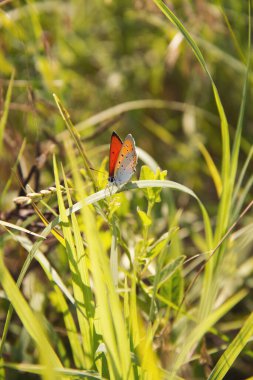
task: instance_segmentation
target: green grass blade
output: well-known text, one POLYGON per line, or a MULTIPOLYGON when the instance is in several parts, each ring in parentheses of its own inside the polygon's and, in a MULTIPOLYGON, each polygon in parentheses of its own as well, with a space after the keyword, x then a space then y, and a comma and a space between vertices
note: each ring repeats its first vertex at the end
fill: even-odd
MULTIPOLYGON (((220 118, 221 123, 222 145, 223 152, 222 157, 222 174, 223 186, 226 187, 228 182, 229 177, 230 155, 230 145, 228 123, 226 117, 220 97, 216 86, 213 80, 205 61, 203 56, 198 46, 182 23, 180 21, 170 9, 164 4, 162 0, 153 0, 154 2, 161 10, 174 26, 176 26, 185 38, 188 43, 191 47, 197 59, 205 72, 208 76, 211 82, 215 100, 218 111, 220 118)), ((225 188, 224 190, 226 195, 225 188)))
POLYGON ((165 378, 162 374, 162 372, 159 367, 156 356, 155 350, 153 348, 152 343, 154 332, 153 334, 152 328, 145 329, 142 321, 138 315, 138 323, 141 337, 141 341, 137 348, 138 355, 140 360, 141 364, 140 378, 154 380, 161 380, 165 378))
POLYGON ((5 380, 6 378, 4 364, 4 360, 2 356, 0 356, 0 380, 5 380))
POLYGON ((140 342, 140 338, 141 332, 140 330, 138 321, 139 317, 137 308, 136 279, 137 281, 136 268, 134 268, 134 271, 132 275, 131 287, 130 291, 129 304, 129 322, 132 335, 133 346, 136 347, 140 342))
POLYGON ((253 185, 253 175, 251 175, 248 180, 245 186, 241 191, 241 193, 237 200, 236 205, 233 209, 233 211, 231 219, 234 221, 238 216, 242 208, 246 198, 250 192, 251 189, 253 185))
POLYGON ((246 59, 239 43, 233 30, 230 22, 222 6, 221 1, 219 1, 220 9, 225 21, 232 38, 232 40, 234 44, 236 50, 240 59, 243 63, 246 63, 246 59))
MULTIPOLYGON (((131 111, 145 109, 167 109, 175 111, 184 112, 186 108, 194 110, 198 114, 215 123, 219 122, 218 121, 217 117, 211 113, 201 108, 191 104, 187 104, 175 101, 169 101, 158 99, 143 99, 141 100, 136 100, 122 103, 118 104, 92 116, 85 120, 75 125, 76 129, 81 132, 89 128, 94 126, 107 120, 131 111)), ((68 132, 64 131, 57 135, 57 139, 60 141, 64 141, 68 132)))
MULTIPOLYGON (((146 99, 142 100, 138 100, 126 102, 117 105, 103 111, 79 123, 75 126, 78 130, 80 132, 85 129, 93 126, 106 120, 122 114, 133 110, 146 109, 157 109, 170 108, 171 102, 166 101, 157 99, 146 99)), ((59 136, 61 140, 66 136, 65 132, 64 132, 59 136)), ((172 105, 176 103, 173 102, 172 105)))
POLYGON ((146 118, 144 123, 143 125, 145 129, 146 129, 156 137, 158 138, 169 146, 176 143, 176 139, 173 134, 166 129, 158 123, 150 118, 146 118))
POLYGON ((211 176, 215 185, 216 191, 219 198, 222 192, 222 181, 220 175, 216 166, 211 156, 208 151, 202 143, 199 143, 198 146, 205 160, 211 176))
MULTIPOLYGON (((216 242, 220 239, 227 227, 228 219, 227 207, 230 206, 231 191, 230 184, 230 143, 228 123, 226 117, 220 97, 216 86, 209 71, 203 56, 195 41, 193 39, 185 27, 170 9, 164 4, 162 0, 153 0, 154 2, 161 10, 174 26, 176 26, 183 35, 191 47, 200 64, 208 76, 211 82, 215 100, 219 115, 221 124, 222 148, 222 175, 221 173, 223 191, 218 215, 216 238, 216 242)), ((206 267, 209 272, 208 276, 211 280, 213 268, 211 260, 206 267)), ((202 300, 206 300, 207 293, 205 287, 209 288, 209 282, 208 280, 204 286, 202 300)), ((208 310, 203 303, 200 309, 204 309, 208 310)))
POLYGON ((183 35, 191 47, 194 53, 200 64, 208 76, 211 82, 216 103, 220 118, 221 123, 222 143, 223 150, 222 161, 222 171, 223 183, 228 181, 229 175, 230 155, 230 151, 229 134, 228 125, 226 117, 220 98, 219 94, 202 54, 196 43, 191 36, 187 30, 184 26, 171 10, 164 4, 162 0, 153 0, 154 2, 161 10, 174 26, 176 26, 183 35))
POLYGON ((162 0, 153 0, 154 2, 161 10, 164 14, 169 20, 182 34, 185 38, 187 42, 188 42, 202 67, 206 72, 211 79, 211 76, 208 70, 203 56, 200 50, 193 39, 190 35, 186 28, 184 26, 171 10, 168 8, 162 0))
MULTIPOLYGON (((84 249, 84 244, 79 225, 75 214, 71 214, 71 219, 73 230, 73 236, 75 244, 76 250, 76 265, 78 274, 80 277, 80 286, 81 294, 83 301, 84 307, 81 307, 82 311, 82 316, 79 312, 78 315, 79 323, 82 336, 83 345, 87 359, 85 360, 88 362, 88 366, 92 366, 95 354, 94 343, 94 327, 93 323, 94 321, 95 309, 93 303, 93 297, 90 285, 90 282, 88 270, 89 263, 88 261, 87 254, 84 249)), ((67 180, 64 174, 64 180, 67 193, 68 200, 69 206, 72 206, 72 202, 67 184, 67 180)))
POLYGON ((0 220, 0 226, 2 226, 6 228, 10 228, 24 233, 32 235, 39 238, 46 239, 43 236, 26 229, 20 226, 16 225, 12 223, 7 222, 0 220))
POLYGON ((250 0, 249 2, 249 18, 248 41, 248 55, 246 71, 243 89, 242 94, 242 98, 239 115, 233 147, 231 161, 231 182, 233 187, 235 181, 237 170, 239 151, 240 149, 241 137, 246 107, 248 90, 249 78, 251 59, 251 11, 250 0))
MULTIPOLYGON (((63 295, 64 294, 71 303, 75 306, 75 300, 69 292, 63 283, 60 277, 54 268, 50 264, 47 259, 42 253, 41 251, 37 250, 35 258, 40 264, 47 276, 50 281, 53 282, 54 288, 57 295, 57 301, 63 315, 67 333, 70 343, 75 363, 78 368, 81 368, 84 362, 84 357, 82 349, 80 343, 78 333, 76 330, 75 324, 69 309, 63 295)), ((31 251, 33 245, 31 241, 26 237, 21 236, 12 234, 13 239, 17 241, 25 248, 28 253, 31 251)), ((10 310, 8 310, 8 318, 12 316, 9 314, 10 310)), ((5 329, 10 325, 7 322, 5 329)))
MULTIPOLYGON (((160 187, 166 189, 173 189, 179 191, 185 192, 196 200, 197 200, 203 215, 204 222, 206 226, 207 240, 212 241, 212 233, 211 229, 210 220, 205 208, 194 192, 188 188, 177 183, 172 181, 166 181, 154 180, 150 181, 146 180, 147 181, 137 181, 133 183, 129 183, 121 189, 116 189, 118 188, 111 189, 111 193, 124 190, 131 190, 140 188, 155 187, 160 187)), ((84 205, 91 204, 97 202, 102 199, 105 199, 108 195, 108 190, 104 189, 92 195, 77 203, 67 211, 67 215, 71 215, 73 213, 83 209, 84 205)), ((30 253, 30 256, 26 266, 23 270, 20 279, 22 281, 23 276, 26 272, 30 264, 32 258, 41 245, 41 241, 37 241, 39 242, 35 243, 30 253)), ((41 235, 45 237, 49 234, 52 228, 56 226, 60 222, 60 218, 56 217, 42 232, 41 235)), ((136 329, 135 329, 137 336, 139 335, 136 329)))
MULTIPOLYGON (((232 69, 235 73, 235 75, 239 75, 239 76, 244 73, 245 69, 245 65, 244 63, 225 51, 222 47, 218 47, 218 45, 207 40, 207 39, 203 38, 202 39, 200 35, 195 35, 195 39, 204 51, 214 59, 217 61, 219 61, 228 67, 232 69)), ((251 76, 251 81, 253 78, 251 74, 251 76)))
MULTIPOLYGON (((110 378, 115 379, 119 378, 120 374, 124 375, 125 367, 122 362, 119 350, 120 345, 116 343, 117 339, 117 335, 124 334, 124 327, 119 329, 114 326, 122 314, 120 309, 113 313, 113 300, 117 299, 118 297, 112 284, 110 281, 112 281, 111 274, 109 267, 109 262, 106 262, 107 258, 102 247, 96 226, 93 214, 85 206, 81 208, 82 228, 86 233, 87 248, 86 253, 91 262, 91 271, 93 279, 95 291, 97 308, 96 319, 96 326, 99 322, 99 332, 101 331, 103 342, 105 344, 106 350, 107 367, 110 374, 110 378), (97 262, 96 260, 105 260, 102 264, 97 262), (108 281, 112 288, 113 289, 108 290, 108 281), (107 293, 112 294, 107 300, 107 293)), ((77 190, 78 197, 84 197, 84 186, 81 180, 77 167, 75 156, 70 146, 69 145, 67 151, 70 159, 71 167, 73 173, 74 185, 77 190)), ((130 353, 126 354, 124 360, 126 360, 128 356, 130 361, 130 353)), ((127 349, 128 344, 123 343, 127 349)), ((124 336, 122 342, 125 342, 124 336)))
POLYGON ((99 321, 101 325, 103 338, 107 349, 111 372, 112 379, 116 379, 120 378, 125 379, 131 379, 132 377, 130 349, 130 345, 126 333, 126 329, 118 296, 115 290, 110 269, 109 262, 102 246, 97 230, 95 219, 90 209, 87 206, 82 209, 83 222, 85 223, 86 239, 87 237, 89 256, 91 261, 92 273, 94 281, 95 291, 98 307, 99 321))
MULTIPOLYGON (((223 186, 222 196, 218 212, 217 223, 217 227, 215 237, 215 242, 219 241, 224 233, 226 231, 229 219, 229 215, 228 211, 230 208, 232 192, 230 180, 230 143, 228 125, 226 117, 219 95, 218 91, 207 67, 202 54, 197 45, 184 26, 169 8, 160 0, 153 0, 166 16, 179 30, 183 35, 193 50, 195 55, 202 67, 210 78, 216 103, 221 122, 222 146, 223 151, 222 154, 222 188, 223 186)), ((203 318, 211 310, 214 296, 210 296, 212 289, 212 282, 214 266, 213 265, 214 258, 206 265, 206 273, 204 281, 200 309, 200 318, 203 318)))
POLYGON ((182 348, 181 346, 180 352, 178 356, 175 361, 174 367, 173 368, 173 372, 176 373, 180 368, 183 364, 187 362, 187 358, 192 349, 199 343, 201 339, 208 330, 215 325, 216 322, 230 310, 248 294, 244 289, 233 296, 217 309, 195 326, 185 340, 182 348))
POLYGON ((226 374, 232 366, 234 362, 248 342, 253 335, 253 314, 252 312, 239 332, 223 354, 222 355, 207 380, 222 380, 226 374))
MULTIPOLYGON (((209 250, 211 249, 213 236, 212 237, 212 232, 210 219, 206 210, 202 202, 192 190, 185 186, 173 181, 165 180, 144 180, 140 181, 134 181, 118 189, 116 186, 111 187, 109 191, 107 188, 97 192, 76 203, 70 208, 66 212, 68 216, 79 211, 86 205, 93 204, 109 196, 111 196, 117 192, 128 190, 140 189, 144 188, 153 187, 157 188, 170 189, 180 191, 185 193, 189 195, 195 199, 198 203, 201 210, 205 227, 207 244, 209 250)), ((53 227, 59 224, 61 218, 57 217, 51 222, 48 225, 41 234, 43 236, 47 236, 53 227)), ((36 243, 39 244, 34 247, 34 251, 41 243, 36 243)))
MULTIPOLYGON (((69 368, 55 368, 54 370, 55 378, 62 377, 60 378, 65 378, 65 377, 69 378, 73 377, 75 380, 80 378, 102 380, 102 379, 98 373, 94 371, 81 370, 69 368)), ((6 363, 8 362, 4 363, 4 367, 12 369, 23 372, 40 375, 44 373, 45 367, 44 367, 40 365, 35 365, 28 363, 6 363)))
MULTIPOLYGON (((55 226, 59 224, 60 219, 57 217, 51 222, 46 226, 40 235, 42 238, 38 239, 33 245, 30 245, 29 254, 26 259, 23 265, 17 281, 17 286, 20 287, 23 280, 28 270, 35 255, 39 249, 45 238, 49 235, 51 231, 55 226)), ((2 352, 4 343, 5 343, 6 336, 13 311, 13 308, 11 304, 10 304, 5 322, 5 324, 1 341, 0 346, 0 355, 2 352)), ((67 292, 65 287, 65 293, 68 298, 69 298, 71 302, 71 296, 68 291, 67 292), (69 297, 68 296, 69 293, 69 297)), ((64 293, 64 287, 60 288, 62 289, 64 293)), ((23 237, 22 242, 24 239, 23 237)), ((9 233, 11 233, 10 230, 9 233)))
MULTIPOLYGON (((152 291, 152 295, 150 309, 149 318, 152 322, 154 319, 154 309, 155 301, 157 297, 159 289, 161 288, 163 284, 167 281, 175 274, 178 269, 181 269, 183 263, 185 259, 185 256, 179 256, 179 257, 173 260, 166 265, 162 268, 162 262, 159 266, 159 259, 158 261, 158 265, 157 269, 156 274, 154 277, 154 283, 152 291)), ((163 255, 164 256, 162 251, 161 256, 163 255)))
MULTIPOLYGON (((229 136, 227 130, 227 122, 223 113, 223 108, 221 104, 219 105, 220 100, 217 92, 215 90, 216 102, 222 110, 220 110, 221 124, 223 125, 222 132, 223 157, 222 166, 222 182, 223 188, 221 200, 219 205, 214 242, 215 246, 221 240, 227 229, 229 221, 231 218, 231 208, 233 191, 237 168, 240 145, 247 95, 247 90, 250 65, 250 53, 249 54, 243 90, 241 106, 234 143, 230 164, 230 155, 228 151, 229 147, 229 136)), ((205 317, 211 309, 216 296, 216 293, 218 288, 216 282, 213 281, 213 271, 219 271, 221 268, 219 264, 222 260, 224 253, 224 246, 221 246, 214 257, 209 262, 206 267, 200 306, 199 311, 199 315, 200 319, 205 317)), ((250 52, 250 42, 251 24, 249 19, 249 38, 248 36, 249 52, 250 52)), ((250 15, 250 5, 249 7, 249 17, 250 15)))
MULTIPOLYGON (((71 303, 75 306, 75 301, 73 297, 66 286, 64 284, 59 275, 55 269, 49 262, 47 259, 39 249, 37 249, 34 258, 38 261, 50 280, 52 280, 59 288, 65 296, 69 301, 71 303)), ((13 239, 20 243, 23 248, 28 252, 28 260, 30 263, 32 259, 30 253, 32 252, 33 248, 33 243, 27 238, 28 237, 11 234, 13 239)), ((19 287, 22 281, 19 277, 17 284, 19 287)), ((20 272, 22 273, 27 272, 23 270, 20 272)))
POLYGON ((229 191, 230 166, 230 146, 229 129, 227 120, 219 94, 217 89, 212 79, 211 80, 216 104, 220 118, 221 126, 222 148, 222 168, 221 173, 223 190, 222 195, 222 199, 226 199, 228 195, 229 191))
POLYGON ((15 70, 13 70, 12 73, 6 96, 6 100, 5 98, 3 113, 0 122, 0 152, 2 152, 3 146, 3 142, 4 132, 6 125, 9 112, 9 108, 11 100, 13 86, 15 73, 15 70))
MULTIPOLYGON (((128 340, 126 326, 125 322, 123 318, 121 306, 118 295, 114 286, 113 280, 108 259, 101 242, 99 233, 98 232, 94 215, 91 210, 87 206, 88 202, 80 208, 83 226, 86 236, 88 257, 91 264, 91 273, 93 278, 97 309, 96 318, 101 330, 102 338, 106 348, 106 356, 111 379, 132 379, 132 369, 130 349, 130 344, 128 340)), ((83 196, 84 192, 84 187, 78 174, 78 172, 75 168, 75 159, 70 150, 68 152, 72 158, 71 163, 74 175, 74 184, 78 191, 78 196, 83 196)), ((97 195, 101 196, 102 200, 105 192, 96 193, 95 199, 98 199, 97 195)))
POLYGON ((238 195, 240 189, 242 185, 243 181, 245 177, 246 172, 250 162, 253 156, 253 146, 252 146, 248 154, 244 164, 241 171, 240 175, 237 181, 236 180, 236 184, 233 195, 232 204, 234 204, 238 195))
MULTIPOLYGON (((36 252, 39 248, 43 241, 43 239, 40 239, 36 242, 35 242, 25 261, 23 265, 16 284, 18 288, 20 287, 25 275, 27 272, 34 256, 36 252)), ((6 338, 13 311, 13 306, 14 305, 10 304, 7 314, 4 327, 1 341, 0 346, 0 354, 3 354, 2 353, 6 338)), ((44 229, 41 235, 45 238, 50 232, 51 227, 56 221, 51 224, 44 229)))
POLYGON ((97 189, 95 177, 94 176, 91 169, 90 170, 91 165, 85 152, 83 148, 81 140, 78 132, 77 131, 70 118, 70 116, 66 109, 64 108, 59 99, 54 93, 53 95, 56 103, 62 117, 64 121, 73 140, 74 141, 81 156, 82 157, 85 168, 86 171, 93 185, 94 189, 97 189))
MULTIPOLYGON (((207 249, 211 249, 213 240, 211 224, 210 219, 206 210, 202 202, 192 190, 185 186, 173 181, 165 180, 143 180, 139 181, 134 181, 120 188, 120 189, 115 186, 111 187, 109 192, 108 188, 100 191, 89 196, 82 201, 76 203, 68 212, 70 213, 79 211, 85 204, 92 204, 98 201, 114 194, 121 191, 145 188, 155 188, 170 189, 180 191, 185 193, 189 195, 195 199, 198 203, 202 213, 205 228, 207 245, 207 249)), ((54 222, 57 223, 57 221, 54 222)))
POLYGON ((42 360, 45 363, 47 363, 48 368, 62 367, 61 363, 57 355, 53 349, 50 343, 41 326, 41 322, 38 320, 21 293, 11 276, 9 272, 4 265, 2 256, 1 254, 0 263, 0 272, 1 284, 8 298, 23 324, 30 336, 34 339, 39 349, 42 360))
POLYGON ((63 283, 60 277, 54 268, 50 264, 45 256, 38 250, 36 254, 36 259, 40 264, 46 274, 48 278, 53 284, 55 293, 56 293, 57 303, 62 313, 66 329, 66 331, 69 341, 74 361, 77 368, 82 368, 85 362, 84 352, 80 343, 79 334, 76 328, 76 325, 73 318, 68 305, 63 295, 63 292, 71 302, 71 303, 75 305, 75 301, 70 293, 63 283))
POLYGON ((118 284, 118 257, 117 238, 117 230, 115 221, 113 216, 112 225, 112 238, 111 242, 110 261, 110 265, 113 281, 115 287, 117 288, 118 284))
MULTIPOLYGON (((62 229, 66 245, 66 251, 69 263, 69 265, 72 277, 72 283, 75 301, 79 306, 82 312, 77 307, 77 313, 79 324, 83 338, 83 347, 85 354, 85 360, 84 364, 87 368, 91 368, 93 366, 94 358, 94 354, 91 343, 92 343, 87 315, 86 302, 90 300, 87 296, 87 292, 84 291, 85 283, 83 283, 78 263, 80 258, 77 252, 78 249, 81 249, 80 255, 84 257, 83 248, 83 244, 81 238, 77 233, 78 226, 75 222, 75 217, 72 217, 73 225, 74 237, 71 228, 72 224, 66 214, 63 198, 60 186, 58 171, 55 158, 54 159, 54 166, 55 180, 57 192, 58 203, 62 229)), ((66 187, 67 193, 69 189, 66 187)), ((67 186, 66 181, 64 186, 67 186)))
POLYGON ((26 146, 26 139, 24 139, 21 146, 16 160, 14 165, 13 165, 11 174, 7 181, 1 194, 0 195, 0 208, 4 199, 11 185, 13 179, 13 175, 15 172, 17 166, 19 162, 21 157, 22 157, 24 150, 26 146))
MULTIPOLYGON (((75 322, 73 317, 70 311, 70 309, 58 286, 54 284, 54 289, 57 300, 57 303, 60 309, 63 316, 64 322, 66 328, 66 332, 68 337, 75 365, 78 368, 83 368, 85 361, 85 357, 80 340, 79 333, 77 330, 75 322)), ((48 277, 50 280, 50 273, 47 272, 48 277)))

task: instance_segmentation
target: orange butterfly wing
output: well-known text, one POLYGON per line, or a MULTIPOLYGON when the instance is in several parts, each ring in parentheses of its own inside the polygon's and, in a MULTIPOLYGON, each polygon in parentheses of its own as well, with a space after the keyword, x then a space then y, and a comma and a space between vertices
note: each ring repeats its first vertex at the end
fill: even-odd
POLYGON ((120 138, 115 131, 114 133, 113 131, 111 138, 110 150, 109 157, 109 176, 110 178, 114 176, 114 171, 115 167, 119 154, 120 151, 123 144, 122 140, 120 138))
POLYGON ((137 162, 137 154, 135 144, 135 142, 131 134, 128 134, 124 141, 117 160, 114 171, 114 180, 116 184, 116 185, 120 185, 129 181, 134 173, 136 168, 137 162))

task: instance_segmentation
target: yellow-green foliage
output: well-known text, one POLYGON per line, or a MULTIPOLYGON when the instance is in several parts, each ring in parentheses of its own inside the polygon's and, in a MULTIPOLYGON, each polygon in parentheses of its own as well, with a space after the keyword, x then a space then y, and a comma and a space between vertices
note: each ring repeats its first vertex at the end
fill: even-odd
POLYGON ((252 374, 251 364, 253 324, 251 295, 253 264, 253 224, 251 219, 253 174, 249 171, 253 155, 251 123, 253 112, 248 97, 252 81, 251 16, 250 3, 231 0, 230 5, 204 0, 196 2, 174 1, 170 8, 163 0, 70 2, 4 1, 0 4, 1 51, 0 55, 1 89, 0 151, 1 167, 0 194, 0 270, 1 294, 0 313, 2 320, 0 378, 5 379, 28 378, 29 374, 46 379, 195 379, 249 378, 252 374), (138 166, 131 182, 119 188, 108 182, 108 143, 113 129, 123 138, 131 132, 137 144, 138 166))

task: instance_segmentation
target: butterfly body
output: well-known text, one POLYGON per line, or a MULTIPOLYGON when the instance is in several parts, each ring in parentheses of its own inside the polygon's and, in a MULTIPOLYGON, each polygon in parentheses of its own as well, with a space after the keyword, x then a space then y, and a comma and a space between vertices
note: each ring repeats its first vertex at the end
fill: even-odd
POLYGON ((128 134, 123 142, 117 134, 113 131, 111 139, 110 151, 109 162, 109 176, 108 180, 109 182, 118 186, 128 182, 131 178, 135 171, 136 166, 137 162, 137 155, 136 151, 135 142, 131 134, 128 134))

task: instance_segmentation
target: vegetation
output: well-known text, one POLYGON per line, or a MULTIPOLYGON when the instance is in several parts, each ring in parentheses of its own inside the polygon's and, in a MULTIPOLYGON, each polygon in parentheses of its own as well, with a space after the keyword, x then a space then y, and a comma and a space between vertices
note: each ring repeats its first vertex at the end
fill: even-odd
POLYGON ((199 0, 195 2, 151 0, 43 1, 21 1, 3 0, 0 5, 1 49, 0 53, 1 89, 0 151, 1 163, 0 200, 1 361, 0 372, 1 379, 177 379, 250 379, 253 373, 252 250, 253 245, 252 200, 252 123, 253 111, 250 102, 252 80, 251 61, 251 2, 199 0), (108 142, 114 129, 124 138, 130 132, 135 138, 139 159, 134 180, 119 188, 107 184, 108 142))

